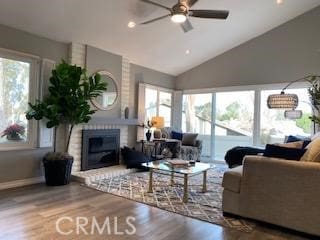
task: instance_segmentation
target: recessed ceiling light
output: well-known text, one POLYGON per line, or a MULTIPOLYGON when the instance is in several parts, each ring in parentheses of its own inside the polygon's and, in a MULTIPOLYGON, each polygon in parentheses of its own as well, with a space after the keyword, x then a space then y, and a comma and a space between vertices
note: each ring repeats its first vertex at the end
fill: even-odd
POLYGON ((186 55, 190 54, 190 50, 186 50, 185 53, 186 55))
POLYGON ((283 0, 276 0, 276 3, 279 5, 283 3, 285 1, 283 0))
POLYGON ((132 21, 131 20, 128 24, 129 29, 130 28, 134 28, 136 25, 136 23, 132 21))

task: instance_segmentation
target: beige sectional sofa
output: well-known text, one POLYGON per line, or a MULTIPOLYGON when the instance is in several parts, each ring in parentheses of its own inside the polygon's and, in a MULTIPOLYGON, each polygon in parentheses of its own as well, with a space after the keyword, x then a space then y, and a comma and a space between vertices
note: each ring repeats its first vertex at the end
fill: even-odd
POLYGON ((223 180, 223 211, 229 213, 281 226, 303 232, 315 235, 320 236, 320 163, 316 162, 310 162, 292 161, 274 158, 270 158, 261 156, 246 156, 243 165, 225 172, 223 180))

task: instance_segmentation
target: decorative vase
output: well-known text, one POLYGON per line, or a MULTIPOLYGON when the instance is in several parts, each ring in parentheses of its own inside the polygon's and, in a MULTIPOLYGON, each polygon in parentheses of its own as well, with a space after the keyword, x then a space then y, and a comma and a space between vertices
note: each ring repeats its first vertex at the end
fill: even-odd
POLYGON ((124 111, 125 120, 126 119, 130 118, 129 117, 129 109, 127 106, 124 111))
POLYGON ((12 133, 12 134, 6 136, 7 140, 14 141, 19 141, 23 139, 16 133, 12 133))
POLYGON ((160 139, 161 137, 161 130, 157 129, 155 129, 153 134, 155 139, 160 139))
POLYGON ((146 133, 146 137, 147 141, 150 141, 151 137, 151 133, 149 129, 146 133))

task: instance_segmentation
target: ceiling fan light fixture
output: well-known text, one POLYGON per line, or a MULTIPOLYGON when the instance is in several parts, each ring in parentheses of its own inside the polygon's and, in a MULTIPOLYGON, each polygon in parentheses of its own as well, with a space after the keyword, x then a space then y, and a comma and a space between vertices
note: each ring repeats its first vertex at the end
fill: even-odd
POLYGON ((173 14, 171 17, 172 22, 177 23, 182 23, 186 21, 187 19, 186 15, 182 13, 176 13, 178 14, 173 14))
POLYGON ((132 21, 131 20, 128 24, 129 29, 130 28, 132 28, 136 27, 136 23, 132 21))

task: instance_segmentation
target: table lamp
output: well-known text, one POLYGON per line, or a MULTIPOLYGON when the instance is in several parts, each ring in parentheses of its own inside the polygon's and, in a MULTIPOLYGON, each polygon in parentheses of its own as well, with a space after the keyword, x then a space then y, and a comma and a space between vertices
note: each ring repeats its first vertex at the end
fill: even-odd
POLYGON ((161 130, 158 130, 164 127, 164 117, 158 116, 154 116, 156 117, 152 117, 152 121, 151 119, 152 125, 155 129, 153 135, 154 133, 154 138, 156 139, 160 139, 161 137, 161 130))

